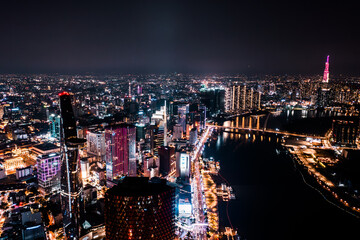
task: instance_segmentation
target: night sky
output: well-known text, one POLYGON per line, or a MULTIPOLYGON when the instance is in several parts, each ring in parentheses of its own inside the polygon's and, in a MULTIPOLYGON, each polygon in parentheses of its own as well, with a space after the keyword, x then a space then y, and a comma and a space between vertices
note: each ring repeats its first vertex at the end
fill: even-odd
POLYGON ((169 72, 200 73, 239 73, 322 74, 326 55, 330 54, 330 73, 345 74, 360 74, 360 23, 358 9, 353 3, 342 1, 325 1, 321 3, 312 1, 213 1, 177 1, 173 0, 161 1, 77 1, 73 4, 69 1, 20 1, 9 0, 0 2, 0 73, 46 73, 50 72, 73 73, 91 72, 108 73, 156 73, 169 72))

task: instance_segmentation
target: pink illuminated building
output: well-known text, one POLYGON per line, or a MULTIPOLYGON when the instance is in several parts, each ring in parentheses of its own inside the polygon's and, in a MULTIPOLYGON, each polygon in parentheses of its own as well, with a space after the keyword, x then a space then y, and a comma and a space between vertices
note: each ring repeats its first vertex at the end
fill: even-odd
POLYGON ((132 176, 136 175, 136 138, 136 131, 135 126, 126 124, 119 125, 113 126, 108 127, 105 131, 106 159, 106 171, 107 179, 111 181, 115 178, 126 175, 132 176))
POLYGON ((329 79, 329 54, 327 57, 327 60, 325 64, 325 68, 323 77, 323 81, 321 82, 326 83, 328 83, 329 79))

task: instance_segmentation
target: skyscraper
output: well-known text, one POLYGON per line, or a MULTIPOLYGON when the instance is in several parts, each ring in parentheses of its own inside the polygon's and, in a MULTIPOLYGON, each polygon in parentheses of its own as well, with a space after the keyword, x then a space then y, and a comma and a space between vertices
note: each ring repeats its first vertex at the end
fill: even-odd
POLYGON ((58 115, 52 114, 49 116, 50 130, 50 134, 52 138, 56 138, 56 139, 60 140, 60 116, 58 115))
POLYGON ((159 146, 158 152, 160 161, 160 165, 159 170, 162 175, 163 173, 163 176, 167 175, 170 171, 171 169, 171 165, 172 161, 171 161, 175 153, 175 148, 171 146, 161 146, 160 148, 159 146))
POLYGON ((87 153, 90 154, 100 157, 103 157, 105 154, 105 135, 104 131, 88 131, 86 135, 87 141, 87 153))
POLYGON ((171 240, 175 238, 175 189, 166 184, 166 180, 157 178, 150 179, 142 177, 137 178, 129 177, 125 177, 122 182, 108 190, 105 195, 105 216, 106 240, 138 239, 171 240))
POLYGON ((80 162, 79 153, 79 145, 83 144, 86 140, 78 139, 77 136, 76 124, 72 106, 70 94, 66 92, 59 93, 60 100, 61 120, 61 154, 62 158, 61 163, 61 200, 63 215, 64 234, 66 239, 79 239, 81 232, 81 226, 83 219, 83 212, 82 185, 79 162, 80 162))
POLYGON ((197 128, 195 127, 191 129, 189 139, 189 145, 195 146, 194 145, 196 144, 198 136, 197 128))
POLYGON ((351 146, 356 144, 356 139, 358 135, 359 129, 359 124, 358 120, 347 120, 335 119, 337 120, 333 120, 332 127, 332 134, 333 142, 339 145, 349 145, 351 146))
POLYGON ((34 146, 31 151, 37 155, 37 171, 38 183, 40 192, 44 194, 53 193, 60 189, 60 170, 61 166, 60 157, 60 149, 56 145, 48 143, 45 143, 34 146))
POLYGON ((106 161, 106 173, 108 181, 112 181, 113 179, 123 175, 128 175, 135 176, 137 168, 136 159, 136 131, 135 126, 127 124, 122 124, 118 125, 110 126, 105 130, 106 153, 105 157, 106 161))
POLYGON ((323 81, 321 82, 326 83, 328 83, 329 79, 329 54, 327 57, 327 60, 325 64, 325 68, 323 77, 323 81))
POLYGON ((255 92, 253 88, 247 88, 247 86, 245 85, 233 85, 231 86, 226 88, 225 97, 225 112, 232 113, 238 113, 242 111, 251 110, 257 109, 255 110, 257 110, 261 108, 261 92, 257 91, 256 90, 255 92))
POLYGON ((178 140, 182 138, 183 133, 183 129, 182 125, 178 124, 175 124, 173 127, 173 139, 178 140))

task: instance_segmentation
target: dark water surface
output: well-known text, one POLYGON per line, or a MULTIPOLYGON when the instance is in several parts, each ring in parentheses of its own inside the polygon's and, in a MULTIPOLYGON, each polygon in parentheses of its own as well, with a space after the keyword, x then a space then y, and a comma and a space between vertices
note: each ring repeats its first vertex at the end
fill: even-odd
MULTIPOLYGON (((277 142, 274 136, 269 140, 268 136, 261 138, 259 134, 255 139, 251 136, 246 139, 244 134, 220 133, 217 141, 211 142, 204 150, 205 157, 211 156, 220 161, 221 168, 220 173, 228 180, 235 190, 236 198, 229 203, 229 215, 233 225, 243 237, 250 240, 279 239, 360 239, 360 220, 330 204, 317 192, 305 184, 300 174, 295 167, 292 160, 276 153, 277 142)), ((220 212, 220 225, 225 226, 230 226, 226 212, 226 204, 221 204, 219 208, 220 212)))

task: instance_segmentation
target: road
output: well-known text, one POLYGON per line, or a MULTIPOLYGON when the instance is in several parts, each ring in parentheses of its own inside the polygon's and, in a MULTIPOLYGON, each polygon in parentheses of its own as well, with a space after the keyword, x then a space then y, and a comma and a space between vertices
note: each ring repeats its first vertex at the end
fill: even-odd
POLYGON ((201 173, 200 158, 205 144, 212 131, 212 127, 207 127, 194 149, 194 151, 191 155, 192 159, 192 163, 194 164, 194 169, 192 181, 192 186, 194 191, 193 204, 195 216, 195 223, 193 226, 193 236, 196 239, 207 239, 206 235, 207 221, 206 217, 204 213, 205 199, 203 191, 203 182, 201 173))

